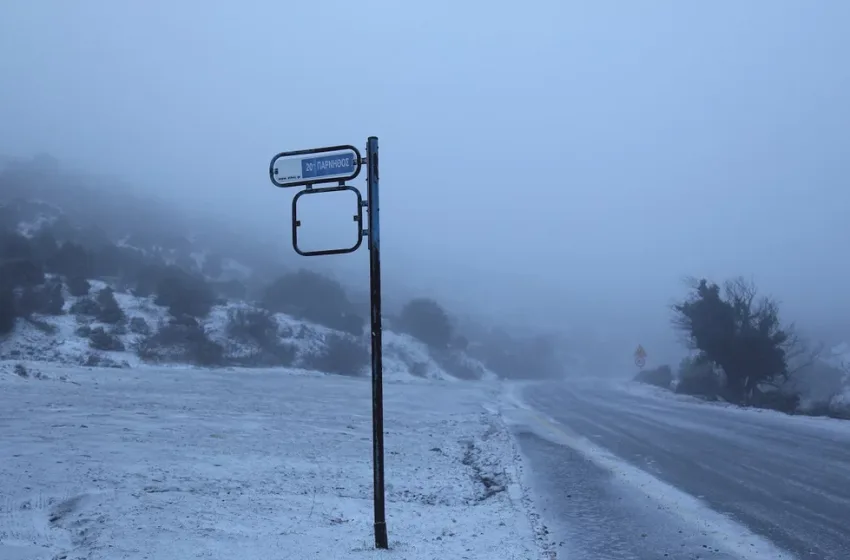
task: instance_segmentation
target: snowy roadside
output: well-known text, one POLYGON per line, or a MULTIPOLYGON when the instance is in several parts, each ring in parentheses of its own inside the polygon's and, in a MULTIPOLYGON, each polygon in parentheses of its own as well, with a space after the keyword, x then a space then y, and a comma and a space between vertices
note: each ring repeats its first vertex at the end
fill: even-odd
POLYGON ((385 387, 387 512, 391 552, 373 550, 370 383, 366 380, 300 372, 264 371, 217 372, 185 369, 92 370, 35 364, 28 379, 13 374, 11 364, 0 364, 0 558, 9 560, 185 558, 296 559, 364 558, 528 560, 542 558, 529 519, 528 501, 519 488, 513 441, 489 402, 498 397, 496 388, 486 383, 394 382, 385 387))
MULTIPOLYGON (((614 389, 644 398, 665 401, 679 407, 685 408, 721 411, 725 414, 735 414, 743 417, 757 418, 763 421, 775 424, 781 430, 783 425, 799 427, 806 426, 812 429, 833 431, 841 433, 850 432, 850 421, 843 419, 820 416, 811 416, 803 414, 789 414, 775 410, 752 407, 746 407, 724 401, 709 401, 692 395, 680 394, 658 387, 633 381, 610 384, 614 389)), ((835 402, 850 403, 850 393, 844 393, 837 398, 835 402)), ((850 412, 850 405, 846 408, 850 412)))

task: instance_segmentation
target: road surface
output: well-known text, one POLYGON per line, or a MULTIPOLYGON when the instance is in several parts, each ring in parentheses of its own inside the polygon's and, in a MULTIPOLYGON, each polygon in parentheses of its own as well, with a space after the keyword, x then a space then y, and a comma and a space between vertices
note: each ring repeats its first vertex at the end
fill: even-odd
POLYGON ((727 559, 740 558, 850 560, 850 422, 827 419, 792 417, 769 411, 757 411, 697 402, 637 385, 631 387, 596 381, 531 385, 514 394, 530 409, 523 427, 516 427, 521 447, 530 464, 534 488, 553 538, 566 557, 606 559, 695 558, 727 559))

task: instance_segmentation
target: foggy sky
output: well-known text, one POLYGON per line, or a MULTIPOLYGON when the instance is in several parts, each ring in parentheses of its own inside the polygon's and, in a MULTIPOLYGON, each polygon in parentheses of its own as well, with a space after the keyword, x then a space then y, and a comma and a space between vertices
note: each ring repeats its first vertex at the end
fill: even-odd
MULTIPOLYGON (((669 302, 682 293, 682 276, 748 276, 784 301, 788 313, 818 321, 850 313, 849 274, 850 80, 850 3, 839 1, 678 2, 668 1, 393 2, 388 0, 305 2, 40 1, 0 3, 0 154, 27 156, 44 151, 82 166, 111 173, 243 225, 247 233, 280 238, 281 250, 289 252, 289 203, 294 190, 274 189, 267 176, 268 161, 275 152, 344 143, 363 146, 368 135, 380 136, 385 285, 438 295, 451 303, 491 315, 555 324, 582 322, 589 316, 616 318, 622 330, 666 328, 669 302)), ((345 274, 365 274, 366 256, 362 253, 333 262, 345 274)), ((338 232, 336 219, 321 227, 338 232)))

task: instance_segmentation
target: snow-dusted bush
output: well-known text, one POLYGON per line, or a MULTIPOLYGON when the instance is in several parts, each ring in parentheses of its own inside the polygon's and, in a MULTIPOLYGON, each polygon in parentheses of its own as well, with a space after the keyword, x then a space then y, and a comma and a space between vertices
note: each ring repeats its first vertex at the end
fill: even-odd
POLYGON ((640 371, 633 380, 667 389, 670 389, 674 378, 672 370, 669 365, 663 365, 656 368, 644 370, 640 371))
POLYGON ((94 317, 100 312, 100 308, 97 302, 92 297, 81 297, 70 306, 70 313, 77 315, 86 315, 94 317))
POLYGON ((304 269, 279 277, 265 289, 262 300, 263 306, 273 312, 285 313, 298 318, 357 336, 362 334, 365 323, 365 319, 357 314, 344 289, 340 283, 328 277, 313 271, 304 269))
POLYGON ((484 376, 485 370, 484 366, 476 360, 472 359, 463 353, 451 350, 441 350, 430 348, 429 353, 430 357, 446 372, 454 377, 465 380, 475 380, 480 379, 484 376))
POLYGON ((90 347, 96 350, 107 351, 121 351, 125 350, 125 346, 117 336, 108 332, 102 327, 96 327, 91 330, 89 335, 90 347))
POLYGON ((162 324, 155 333, 139 341, 136 348, 137 354, 143 361, 164 363, 185 362, 205 366, 219 366, 225 364, 223 347, 209 338, 208 334, 204 329, 193 317, 173 318, 170 322, 162 324))
POLYGON ((65 279, 70 295, 76 297, 80 297, 88 295, 91 288, 91 284, 85 277, 79 276, 72 276, 65 279))
POLYGON ((675 386, 676 393, 698 396, 710 399, 717 399, 722 390, 722 376, 711 363, 697 358, 685 358, 681 361, 675 386))
POLYGON ((96 302, 98 306, 96 316, 99 321, 110 324, 115 324, 121 322, 125 317, 124 313, 118 303, 115 297, 114 292, 109 286, 96 293, 96 302))
POLYGON ((436 301, 428 298, 418 298, 410 301, 403 307, 398 319, 400 329, 435 349, 445 349, 449 347, 452 341, 453 333, 452 325, 447 313, 436 301))
POLYGON ((304 366, 309 369, 331 373, 347 375, 360 375, 371 362, 371 354, 365 343, 351 336, 333 333, 325 336, 324 345, 321 349, 304 357, 304 366))
POLYGON ((268 367, 291 366, 296 359, 297 349, 293 344, 282 341, 282 335, 280 327, 274 315, 267 310, 247 307, 242 307, 228 310, 225 331, 228 337, 228 341, 235 351, 229 354, 233 362, 245 366, 259 366, 268 367))
POLYGON ((129 323, 129 328, 130 332, 140 335, 148 335, 151 333, 151 329, 149 325, 143 317, 135 316, 130 318, 129 323))

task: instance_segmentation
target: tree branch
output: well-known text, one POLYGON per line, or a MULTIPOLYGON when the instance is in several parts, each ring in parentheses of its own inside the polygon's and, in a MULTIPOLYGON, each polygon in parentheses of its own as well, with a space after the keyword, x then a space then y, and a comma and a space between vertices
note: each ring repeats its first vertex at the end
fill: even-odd
POLYGON ((789 366, 787 376, 789 377, 814 364, 821 356, 824 350, 824 344, 820 343, 813 345, 808 341, 803 339, 796 330, 795 325, 792 324, 784 329, 787 336, 786 340, 782 346, 785 352, 786 362, 789 366))

